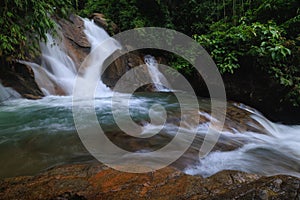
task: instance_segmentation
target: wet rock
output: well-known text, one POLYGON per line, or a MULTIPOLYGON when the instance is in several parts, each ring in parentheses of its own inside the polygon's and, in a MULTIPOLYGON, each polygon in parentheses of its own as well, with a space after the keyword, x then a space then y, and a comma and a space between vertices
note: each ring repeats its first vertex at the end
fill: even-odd
POLYGON ((101 27, 105 29, 108 27, 108 23, 106 18, 105 20, 104 14, 100 13, 94 13, 90 16, 91 20, 92 18, 96 24, 101 27))
POLYGON ((258 193, 258 198, 262 200, 268 200, 269 198, 268 191, 266 190, 259 190, 258 193))
POLYGON ((116 91, 123 92, 134 92, 130 90, 133 88, 137 90, 134 90, 140 92, 145 91, 154 91, 155 88, 150 84, 148 84, 151 80, 148 69, 143 60, 144 55, 136 51, 133 52, 123 53, 120 51, 110 57, 106 62, 111 62, 111 63, 104 72, 102 76, 102 81, 108 86, 112 88, 116 91), (117 83, 122 76, 122 80, 118 83, 117 87, 115 87, 117 83), (119 56, 120 52, 123 56, 119 56))
POLYGON ((127 54, 127 63, 130 68, 136 67, 141 65, 145 64, 143 59, 143 55, 142 55, 137 52, 131 52, 127 54))
POLYGON ((104 14, 100 13, 93 13, 90 17, 90 19, 93 19, 95 23, 99 26, 103 28, 111 34, 115 34, 119 32, 120 31, 118 27, 114 22, 110 21, 105 18, 104 14))
POLYGON ((62 19, 57 19, 57 23, 61 26, 61 31, 62 31, 64 36, 69 39, 76 43, 79 46, 85 48, 89 48, 90 46, 90 45, 83 31, 84 29, 84 23, 82 19, 79 16, 75 15, 71 15, 69 19, 70 20, 62 19))
POLYGON ((35 96, 31 94, 23 94, 23 97, 29 99, 36 100, 41 98, 41 96, 35 96))
POLYGON ((5 87, 10 87, 17 91, 22 97, 32 99, 39 99, 43 97, 44 95, 37 84, 36 83, 34 79, 34 74, 31 68, 26 65, 20 63, 12 62, 10 63, 2 61, 1 63, 0 74, 0 79, 2 83, 5 87))
POLYGON ((232 188, 230 192, 219 195, 214 198, 215 199, 279 199, 292 199, 299 198, 299 193, 298 195, 299 187, 293 188, 293 182, 299 182, 299 178, 292 177, 288 176, 274 176, 272 177, 263 177, 256 180, 248 184, 243 184, 238 187, 234 188, 232 188), (284 186, 279 190, 274 190, 273 182, 278 179, 281 179, 284 186))
POLYGON ((292 199, 299 198, 299 187, 294 183, 299 183, 299 179, 287 176, 261 177, 256 175, 233 171, 225 171, 208 178, 203 178, 200 176, 190 176, 170 167, 167 167, 157 171, 140 174, 122 172, 106 167, 101 164, 93 163, 95 164, 82 164, 62 166, 54 168, 35 176, 18 177, 1 180, 0 195, 0 199, 93 199, 267 199, 292 199), (281 179, 283 187, 277 192, 273 190, 272 185, 276 179, 281 179))
POLYGON ((106 70, 104 71, 102 75, 102 79, 103 83, 107 85, 108 87, 113 88, 116 84, 119 79, 126 73, 127 69, 127 56, 125 55, 120 56, 122 52, 120 51, 118 51, 111 56, 105 61, 104 66, 107 66, 106 70))
POLYGON ((281 185, 283 181, 282 180, 278 178, 279 179, 274 180, 273 185, 274 183, 274 189, 272 189, 276 192, 277 192, 281 189, 281 185))
POLYGON ((60 25, 62 33, 62 38, 66 51, 70 57, 71 57, 74 62, 77 69, 79 68, 86 57, 89 54, 90 50, 90 45, 83 30, 84 30, 84 23, 82 19, 79 16, 75 15, 71 15, 69 19, 70 20, 62 19, 56 19, 57 23, 60 25))
MULTIPOLYGON (((61 19, 57 19, 58 24, 61 26, 62 34, 63 32, 62 38, 65 47, 68 54, 73 60, 77 69, 81 68, 78 72, 82 72, 86 66, 81 66, 84 60, 90 52, 90 45, 83 31, 84 29, 84 24, 83 20, 79 17, 75 15, 71 15, 70 20, 61 19)), ((114 88, 118 80, 130 69, 144 64, 143 55, 138 52, 131 52, 124 54, 122 51, 117 51, 106 60, 104 66, 108 66, 102 75, 102 80, 109 88, 114 88), (120 56, 121 54, 125 55, 120 56)), ((137 83, 139 84, 144 82, 150 78, 146 79, 144 78, 149 76, 148 71, 146 65, 138 72, 133 73, 131 77, 126 78, 124 86, 128 88, 133 86, 137 83)), ((102 27, 107 30, 112 26, 113 22, 107 22, 103 14, 95 13, 90 17, 93 18, 96 24, 102 27)))
POLYGON ((69 192, 67 192, 63 194, 56 197, 55 196, 55 200, 86 200, 86 198, 82 196, 80 196, 77 194, 73 194, 69 192))

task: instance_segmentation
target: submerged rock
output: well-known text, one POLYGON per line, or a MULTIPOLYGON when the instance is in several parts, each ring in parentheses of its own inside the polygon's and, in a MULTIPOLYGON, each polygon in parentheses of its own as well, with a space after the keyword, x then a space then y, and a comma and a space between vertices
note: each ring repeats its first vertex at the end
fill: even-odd
POLYGON ((299 198, 299 185, 300 181, 298 178, 286 176, 260 177, 256 175, 233 171, 224 171, 206 179, 199 176, 191 176, 169 167, 153 172, 138 174, 121 172, 95 163, 93 164, 81 164, 56 167, 40 174, 35 176, 31 176, 17 177, 1 180, 0 195, 0 199, 99 199, 269 199, 294 199, 299 198))

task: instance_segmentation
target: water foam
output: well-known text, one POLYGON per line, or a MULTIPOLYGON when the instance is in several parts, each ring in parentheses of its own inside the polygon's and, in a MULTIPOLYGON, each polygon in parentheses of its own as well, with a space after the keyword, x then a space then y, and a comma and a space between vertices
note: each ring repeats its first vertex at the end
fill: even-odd
POLYGON ((284 174, 300 177, 300 126, 289 126, 270 122, 259 113, 253 113, 252 118, 256 120, 266 131, 269 134, 264 134, 257 132, 245 132, 233 134, 223 134, 232 141, 234 140, 239 141, 242 146, 232 151, 218 151, 210 153, 208 156, 200 160, 198 164, 189 167, 185 169, 185 173, 193 175, 199 174, 206 177, 223 170, 237 170, 269 176, 271 175, 284 174))

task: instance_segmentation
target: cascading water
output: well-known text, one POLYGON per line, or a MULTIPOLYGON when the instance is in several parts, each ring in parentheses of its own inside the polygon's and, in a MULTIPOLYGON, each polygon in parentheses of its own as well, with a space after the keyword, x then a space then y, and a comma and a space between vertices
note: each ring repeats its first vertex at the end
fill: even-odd
POLYGON ((0 103, 4 101, 14 99, 19 98, 22 96, 19 93, 14 90, 10 88, 4 87, 0 82, 0 103))
MULTIPOLYGON (((48 96, 39 100, 18 99, 9 101, 4 101, 20 95, 5 87, 0 84, 0 112, 0 158, 3 162, 0 166, 0 177, 34 174, 40 171, 59 164, 92 161, 90 154, 86 151, 78 137, 74 123, 72 108, 72 96, 50 96, 58 93, 58 88, 62 89, 65 94, 73 95, 75 81, 77 82, 79 94, 83 96, 88 95, 87 91, 94 91, 97 84, 96 95, 101 97, 95 100, 95 110, 99 122, 109 137, 125 149, 141 152, 153 151, 164 146, 177 134, 178 124, 181 120, 180 113, 180 107, 189 105, 180 105, 170 93, 133 94, 130 103, 130 114, 133 119, 144 127, 141 134, 151 135, 157 130, 161 130, 160 134, 144 139, 129 137, 119 134, 120 130, 114 120, 112 110, 111 97, 102 96, 110 96, 111 92, 102 82, 100 78, 103 62, 115 51, 121 48, 118 42, 109 37, 107 33, 89 20, 84 20, 85 32, 91 45, 91 53, 82 65, 81 73, 77 78, 78 70, 70 58, 65 52, 62 44, 49 35, 47 44, 41 44, 42 54, 42 66, 32 63, 28 63, 34 70, 36 81, 43 91, 48 96), (149 123, 149 110, 154 104, 159 104, 167 109, 169 117, 163 126, 149 123)), ((184 162, 179 160, 177 164, 185 167, 185 172, 189 174, 200 174, 204 176, 208 176, 225 169, 232 169, 266 175, 281 174, 287 174, 300 177, 300 126, 286 126, 272 123, 257 112, 250 110, 245 107, 235 107, 237 113, 244 112, 250 113, 256 124, 249 120, 242 125, 238 119, 231 128, 231 132, 222 132, 221 137, 216 146, 224 147, 212 152, 206 157, 197 162, 184 162), (249 127, 256 126, 254 131, 238 131, 241 125, 249 127)), ((168 84, 163 75, 158 69, 158 64, 153 56, 148 55, 144 58, 157 91, 164 91, 168 84)), ((198 112, 201 116, 207 118, 207 122, 199 123, 197 138, 190 148, 197 151, 208 129, 208 122, 211 115, 207 111, 210 106, 209 101, 199 100, 199 104, 203 112, 198 112)), ((115 109, 121 111, 126 110, 126 103, 120 98, 115 109)), ((198 154, 186 153, 190 160, 198 161, 198 154)), ((84 118, 84 111, 81 118, 86 125, 91 127, 89 118, 84 118)), ((84 108, 86 99, 82 98, 77 105, 84 108)), ((152 154, 157 160, 164 159, 163 155, 152 154)), ((161 117, 161 112, 151 112, 157 118, 161 117)), ((121 118, 125 118, 124 112, 120 112, 121 118)), ((226 121, 233 120, 230 115, 226 121)), ((190 129, 186 129, 187 134, 190 129)))
POLYGON ((154 83, 154 86, 157 91, 169 91, 169 90, 165 88, 170 88, 169 85, 169 84, 164 75, 159 71, 158 66, 157 60, 153 56, 149 55, 146 55, 144 58, 144 62, 145 62, 148 68, 149 73, 153 83, 154 83))
POLYGON ((41 66, 35 63, 24 61, 18 61, 21 63, 29 65, 33 69, 36 83, 38 84, 45 96, 46 95, 56 95, 60 94, 71 95, 73 90, 74 81, 76 77, 77 71, 75 67, 74 63, 70 57, 66 54, 64 48, 63 43, 56 39, 52 36, 50 34, 46 34, 47 38, 47 43, 40 43, 41 53, 41 59, 42 61, 41 66))
POLYGON ((35 63, 28 62, 24 61, 19 62, 29 65, 33 69, 36 83, 38 84, 45 96, 46 95, 56 95, 60 94, 67 95, 71 95, 73 90, 73 83, 76 76, 76 69, 74 63, 70 57, 65 53, 64 47, 62 43, 49 34, 47 34, 47 43, 40 43, 41 52, 42 58, 41 56, 42 61, 41 66, 35 63))
MULTIPOLYGON (((36 173, 51 166, 63 163, 69 163, 91 161, 90 155, 84 148, 77 135, 72 112, 72 97, 68 96, 61 97, 49 96, 39 100, 32 100, 20 99, 3 102, 0 108, 0 159, 4 161, 0 167, 0 177, 3 177, 36 173)), ((272 123, 258 113, 253 111, 252 116, 253 121, 248 121, 244 124, 237 123, 229 128, 233 131, 223 132, 217 144, 221 148, 213 151, 209 155, 197 162, 199 158, 197 153, 186 153, 187 159, 179 160, 176 164, 188 174, 208 176, 226 169, 237 170, 266 175, 287 174, 300 177, 300 126, 288 126, 272 123), (254 127, 256 131, 236 131, 242 125, 254 127)), ((122 135, 114 120, 111 110, 111 98, 96 98, 95 103, 95 110, 99 122, 109 138, 121 147, 131 151, 148 152, 164 146, 170 142, 177 132, 180 109, 179 103, 169 93, 135 94, 131 99, 130 114, 137 123, 145 125, 142 134, 151 134, 157 130, 161 130, 160 135, 156 135, 151 138, 141 139, 122 135), (168 111, 169 118, 161 129, 161 125, 149 124, 148 112, 154 103, 164 106, 168 111)), ((197 151, 208 129, 208 122, 199 124, 198 131, 195 141, 190 148, 197 151)), ((205 110, 210 106, 209 101, 200 100, 200 107, 205 110)), ((126 104, 120 99, 116 110, 126 110, 126 104)), ((82 122, 88 127, 91 125, 88 117, 87 119, 82 111, 82 122)), ((236 112, 249 112, 243 107, 236 107, 236 112)), ((210 118, 209 113, 204 111, 199 115, 210 118)), ((158 160, 169 154, 159 155, 153 154, 158 160)), ((83 98, 81 107, 86 104, 83 98)), ((228 121, 235 120, 229 117, 228 121)), ((190 129, 186 129, 187 134, 190 129)))
POLYGON ((62 42, 54 38, 49 34, 47 34, 47 43, 40 43, 42 55, 42 63, 41 67, 34 63, 20 61, 23 63, 30 65, 34 71, 36 81, 46 96, 47 95, 54 95, 58 94, 57 90, 60 89, 67 95, 73 95, 75 80, 80 82, 78 90, 84 97, 86 92, 92 89, 94 92, 93 82, 97 82, 96 96, 106 96, 110 93, 110 89, 104 85, 101 79, 100 74, 102 71, 103 62, 113 53, 121 47, 116 40, 112 39, 103 29, 94 24, 94 22, 87 19, 83 19, 85 28, 84 33, 86 34, 87 38, 91 45, 91 53, 85 60, 80 70, 83 71, 83 75, 78 75, 79 69, 76 69, 74 62, 66 53, 62 42))
POLYGON ((203 176, 210 176, 222 170, 236 170, 270 176, 271 175, 285 174, 300 177, 300 125, 289 126, 273 123, 256 111, 252 111, 252 118, 264 129, 266 134, 262 134, 261 132, 238 132, 235 134, 226 134, 230 141, 239 141, 244 144, 239 148, 232 151, 218 151, 210 153, 208 156, 201 160, 200 160, 198 164, 191 166, 185 170, 186 173, 192 175, 199 174, 203 176))
POLYGON ((84 24, 85 28, 84 33, 86 34, 87 38, 91 45, 91 52, 85 61, 82 65, 85 68, 83 76, 78 78, 79 83, 76 85, 80 88, 76 88, 78 93, 82 96, 87 96, 91 90, 94 91, 97 85, 96 96, 108 96, 111 94, 111 90, 101 81, 100 73, 102 72, 102 66, 105 60, 117 50, 121 48, 120 44, 115 40, 109 36, 105 30, 101 28, 94 24, 94 22, 84 18, 84 24))
MULTIPOLYGON (((61 42, 60 42, 54 38, 49 34, 47 34, 47 43, 41 43, 42 59, 42 66, 49 78, 51 80, 61 88, 66 94, 67 95, 71 95, 73 90, 73 83, 76 76, 76 69, 74 63, 70 57, 65 53, 64 48, 61 42)), ((34 71, 37 72, 37 70, 34 71)))

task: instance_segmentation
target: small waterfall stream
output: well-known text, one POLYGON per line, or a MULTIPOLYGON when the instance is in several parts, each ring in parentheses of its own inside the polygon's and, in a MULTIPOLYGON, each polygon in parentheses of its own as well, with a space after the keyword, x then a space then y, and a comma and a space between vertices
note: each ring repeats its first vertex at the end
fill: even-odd
POLYGON ((166 88, 168 88, 169 84, 164 75, 159 71, 158 66, 157 60, 156 60, 154 56, 148 55, 147 54, 144 58, 144 61, 148 67, 148 70, 153 83, 154 83, 154 86, 157 91, 170 91, 166 88))

